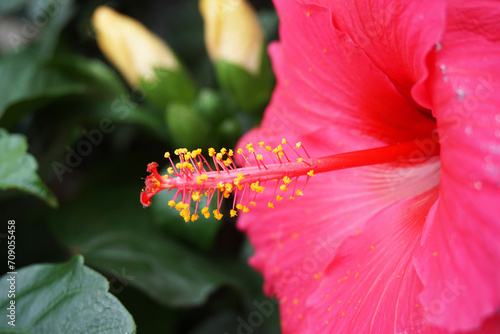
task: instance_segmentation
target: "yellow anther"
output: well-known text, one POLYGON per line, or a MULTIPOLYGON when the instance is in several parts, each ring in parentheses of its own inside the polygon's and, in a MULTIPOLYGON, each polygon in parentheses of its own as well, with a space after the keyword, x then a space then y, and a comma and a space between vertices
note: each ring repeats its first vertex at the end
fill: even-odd
POLYGON ((262 141, 258 143, 260 147, 262 147, 266 144, 262 141))
POLYGON ((199 215, 193 214, 191 217, 191 221, 194 222, 199 219, 199 215))
POLYGON ((208 149, 208 153, 210 157, 214 157, 213 156, 215 153, 215 149, 211 147, 211 148, 208 149))
POLYGON ((201 184, 208 179, 208 176, 206 174, 202 174, 195 179, 197 179, 197 183, 200 184, 201 184))
POLYGON ((168 174, 173 174, 174 172, 174 171, 172 167, 168 167, 167 170, 168 174))
POLYGON ((240 147, 237 151, 237 153, 241 155, 242 153, 243 155, 243 151, 240 147))
POLYGON ((282 143, 284 146, 287 142, 285 138, 282 138, 282 143))
POLYGON ((214 217, 218 220, 221 220, 223 216, 224 215, 220 213, 219 210, 215 209, 217 210, 213 210, 214 217))
POLYGON ((237 204, 236 207, 238 210, 242 210, 243 208, 242 204, 237 204))
POLYGON ((302 142, 297 142, 295 146, 297 147, 295 148, 300 148, 302 144, 300 143, 302 142))
POLYGON ((227 149, 226 148, 222 148, 220 151, 221 154, 225 154, 227 151, 227 149))
POLYGON ((306 174, 311 177, 315 176, 314 173, 314 172, 315 171, 311 170, 306 174))
POLYGON ((224 154, 219 153, 216 154, 216 159, 220 161, 221 159, 222 161, 223 155, 224 154))
POLYGON ((191 152, 187 152, 184 156, 185 161, 186 160, 189 160, 192 156, 191 157, 191 152))
POLYGON ((204 207, 201 211, 201 212, 204 216, 204 217, 208 219, 210 216, 209 209, 208 207, 204 207))
POLYGON ((269 202, 268 205, 269 208, 273 209, 274 207, 273 203, 271 202, 269 202))
POLYGON ((301 157, 297 159, 298 162, 302 162, 303 160, 303 158, 301 157))
POLYGON ((174 152, 175 155, 179 155, 179 150, 181 149, 176 149, 174 152))
POLYGON ((297 190, 296 193, 298 196, 303 196, 303 192, 301 190, 297 190))
MULTIPOLYGON (((243 174, 239 173, 238 173, 236 178, 234 179, 233 183, 238 186, 239 185, 241 180, 245 178, 244 177, 243 174)), ((240 188, 239 186, 238 188, 240 188)))
POLYGON ((229 183, 227 183, 226 182, 225 187, 223 195, 224 198, 229 198, 230 195, 233 189, 233 185, 229 183))
POLYGON ((164 156, 165 158, 169 158, 170 157, 170 153, 169 152, 165 152, 164 156))
POLYGON ((266 146, 265 149, 267 151, 272 151, 272 150, 271 146, 266 146))
POLYGON ((235 210, 230 210, 230 216, 233 217, 237 216, 237 211, 235 210))
POLYGON ((287 176, 286 175, 283 179, 283 181, 285 184, 289 184, 291 183, 291 179, 287 176))
POLYGON ((234 154, 233 150, 231 149, 230 148, 227 154, 229 157, 233 156, 234 154))
POLYGON ((287 188, 286 184, 282 184, 280 187, 280 190, 284 192, 288 191, 288 186, 287 188))
POLYGON ((194 168, 191 163, 187 162, 185 162, 182 164, 183 168, 188 169, 191 171, 194 171, 194 168))
POLYGON ((222 190, 224 190, 224 183, 223 182, 219 182, 217 185, 217 189, 222 190))
POLYGON ((256 157, 256 159, 262 161, 263 160, 263 156, 260 154, 259 153, 256 157))
POLYGON ((257 181, 251 184, 251 189, 252 191, 256 191, 258 193, 263 193, 264 189, 265 189, 264 187, 259 185, 259 181, 257 181))
POLYGON ((250 143, 245 146, 248 150, 249 149, 253 147, 253 145, 254 144, 250 143))
POLYGON ((251 201, 250 203, 252 206, 256 206, 256 202, 255 201, 251 201))
POLYGON ((183 208, 183 202, 180 202, 176 204, 175 207, 176 210, 181 211, 183 208))
POLYGON ((255 152, 254 148, 250 147, 251 148, 248 148, 249 153, 254 153, 255 152))
POLYGON ((250 211, 248 207, 244 206, 243 207, 242 211, 245 213, 248 213, 250 211))
POLYGON ((176 205, 175 201, 171 200, 168 202, 168 204, 170 207, 174 207, 176 205))
POLYGON ((180 163, 178 163, 175 165, 177 169, 181 169, 182 167, 182 163, 178 162, 180 163))
POLYGON ((200 201, 201 197, 199 192, 194 192, 192 195, 192 197, 193 201, 197 202, 200 201))
POLYGON ((276 196, 277 201, 282 201, 283 199, 284 198, 279 195, 276 196))

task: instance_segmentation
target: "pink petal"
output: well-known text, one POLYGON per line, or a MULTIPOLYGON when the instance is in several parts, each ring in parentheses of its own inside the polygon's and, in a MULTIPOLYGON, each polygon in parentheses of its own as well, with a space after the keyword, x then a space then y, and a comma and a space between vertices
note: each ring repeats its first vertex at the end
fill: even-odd
MULTIPOLYGON (((434 120, 426 113, 416 109, 414 102, 402 97, 391 81, 345 33, 339 32, 331 28, 331 15, 329 10, 324 8, 298 5, 296 1, 277 1, 276 5, 281 19, 280 31, 281 35, 281 44, 275 43, 270 48, 274 69, 278 78, 278 84, 262 125, 262 133, 281 133, 285 136, 289 133, 308 133, 326 125, 350 129, 351 138, 345 138, 355 142, 358 136, 374 138, 371 147, 379 145, 379 141, 389 143, 429 136, 435 127, 434 120)), ((344 138, 337 138, 335 145, 340 140, 345 141, 344 138)))
POLYGON ((413 251, 419 243, 422 227, 429 209, 438 196, 436 188, 418 196, 405 199, 386 208, 367 223, 362 233, 346 240, 340 247, 335 259, 326 270, 317 290, 307 301, 309 323, 314 333, 428 333, 429 325, 424 319, 423 309, 416 298, 422 286, 413 266, 412 261, 413 251))
POLYGON ((433 67, 428 85, 430 90, 441 141, 442 173, 439 202, 435 204, 427 222, 421 248, 417 253, 415 265, 425 287, 419 299, 428 312, 427 319, 434 324, 452 330, 470 330, 478 327, 484 319, 493 315, 500 307, 500 209, 500 30, 500 7, 496 1, 466 2, 451 2, 448 11, 448 26, 442 40, 442 48, 432 56, 433 67))
POLYGON ((345 32, 348 38, 365 53, 375 66, 388 76, 398 90, 405 96, 415 98, 423 107, 430 108, 429 98, 424 87, 419 86, 413 87, 415 83, 422 82, 427 78, 427 68, 426 59, 429 51, 435 47, 443 32, 445 23, 445 0, 426 0, 414 1, 410 0, 396 1, 374 0, 376 1, 354 0, 333 1, 325 0, 301 0, 305 4, 313 4, 325 6, 331 10, 332 26, 339 31, 345 32))

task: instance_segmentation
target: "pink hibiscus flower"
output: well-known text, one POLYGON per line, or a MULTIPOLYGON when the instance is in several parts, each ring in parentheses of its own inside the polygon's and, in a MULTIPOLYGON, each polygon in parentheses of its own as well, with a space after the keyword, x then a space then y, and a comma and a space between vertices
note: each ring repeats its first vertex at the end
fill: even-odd
MULTIPOLYGON (((208 152, 217 167, 213 172, 198 151, 178 150, 181 162, 172 166, 169 173, 178 177, 159 176, 156 163, 151 164, 141 200, 146 207, 152 196, 164 189, 178 188, 176 198, 168 204, 178 209, 186 221, 196 220, 201 197, 217 198, 218 208, 212 215, 221 219, 220 202, 232 193, 237 194, 231 217, 242 211, 237 226, 247 232, 256 252, 250 263, 265 276, 265 292, 279 299, 284 333, 500 333, 500 325, 500 31, 500 7, 496 1, 379 1, 275 0, 281 23, 281 41, 270 46, 278 84, 261 126, 244 136, 235 155, 232 151, 208 152), (308 151, 293 147, 282 141, 283 137, 303 144, 308 151), (273 190, 263 190, 271 180, 278 180, 273 190), (290 201, 282 200, 287 193, 302 198, 290 201), (277 147, 273 154, 264 148, 268 144, 277 147), (237 163, 254 167, 236 168, 237 163), (290 156, 300 151, 301 157, 290 156)), ((206 217, 210 215, 207 205, 200 212, 206 217)))
POLYGON ((441 154, 417 164, 388 163, 325 173, 309 179, 303 198, 275 203, 273 211, 264 205, 277 195, 265 191, 258 200, 264 202, 239 217, 238 226, 247 233, 256 251, 250 263, 265 276, 265 292, 279 299, 283 333, 500 333, 500 35, 500 4, 496 1, 380 1, 274 0, 280 19, 280 42, 269 47, 278 84, 261 126, 247 134, 241 141, 241 147, 250 142, 280 143, 282 137, 301 141, 313 157, 384 146, 419 139, 421 149, 413 152, 429 156, 436 145, 432 138, 439 138, 441 154))

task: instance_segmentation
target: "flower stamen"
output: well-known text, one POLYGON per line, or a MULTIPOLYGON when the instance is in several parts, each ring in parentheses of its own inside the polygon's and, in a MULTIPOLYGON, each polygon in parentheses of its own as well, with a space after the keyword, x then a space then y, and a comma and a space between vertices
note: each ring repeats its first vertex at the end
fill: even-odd
MULTIPOLYGON (((384 147, 351 152, 317 158, 311 158, 302 144, 298 142, 294 147, 284 139, 274 150, 260 141, 257 148, 274 155, 272 164, 264 164, 262 154, 258 153, 251 143, 245 147, 255 160, 253 166, 241 148, 236 151, 245 161, 244 165, 237 166, 234 161, 240 161, 231 150, 222 149, 218 154, 212 147, 207 151, 217 170, 213 170, 208 162, 203 156, 200 149, 191 152, 186 149, 179 149, 174 152, 179 156, 179 163, 175 164, 167 152, 164 156, 170 160, 171 167, 167 169, 168 174, 162 176, 157 172, 158 164, 154 162, 149 164, 147 169, 150 173, 145 180, 145 188, 141 194, 141 202, 146 207, 151 204, 151 198, 160 191, 176 189, 176 193, 168 205, 177 209, 186 222, 198 220, 197 210, 203 196, 206 198, 206 205, 200 212, 206 218, 211 217, 208 207, 217 192, 216 202, 217 208, 212 212, 215 219, 221 219, 223 215, 220 211, 223 200, 234 194, 233 205, 229 216, 236 217, 239 211, 248 213, 249 209, 244 203, 249 203, 255 207, 257 195, 264 192, 266 182, 276 181, 272 198, 280 203, 290 193, 289 199, 304 195, 304 190, 310 179, 318 174, 342 169, 393 162, 414 164, 424 162, 427 158, 439 154, 439 145, 436 141, 432 151, 420 149, 418 140, 384 147), (290 160, 282 145, 286 145, 300 157, 295 161, 290 160), (297 189, 297 180, 304 175, 306 179, 301 189, 297 189), (297 148, 302 148, 307 157, 302 157, 297 153, 297 148), (190 215, 191 202, 195 203, 194 214, 190 215), (253 198, 250 202, 250 192, 254 192, 253 198), (180 202, 175 202, 180 196, 180 202), (278 188, 282 193, 277 194, 278 188)), ((272 201, 268 203, 268 208, 275 208, 272 201)))

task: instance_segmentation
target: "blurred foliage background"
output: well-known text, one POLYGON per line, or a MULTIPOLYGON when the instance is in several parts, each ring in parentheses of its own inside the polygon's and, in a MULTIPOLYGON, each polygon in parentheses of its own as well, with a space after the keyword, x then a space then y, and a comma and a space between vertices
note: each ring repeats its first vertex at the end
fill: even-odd
MULTIPOLYGON (((279 333, 278 304, 262 295, 262 278, 246 264, 253 250, 227 213, 222 222, 211 219, 187 223, 165 204, 173 193, 160 193, 149 208, 143 209, 139 201, 139 194, 144 185, 147 163, 157 161, 166 168, 163 153, 181 146, 190 148, 233 147, 243 133, 260 122, 265 103, 250 111, 240 107, 235 98, 220 85, 204 44, 202 18, 199 13, 197 0, 162 1, 156 0, 134 1, 2 0, 0 8, 0 216, 3 227, 10 220, 16 220, 16 269, 37 263, 66 262, 75 255, 82 254, 86 265, 100 272, 109 281, 110 290, 133 316, 139 333, 279 333), (196 83, 196 97, 191 101, 164 106, 151 100, 143 90, 129 88, 118 71, 106 60, 97 45, 91 20, 95 7, 104 4, 138 20, 170 45, 196 83)), ((251 1, 266 32, 266 44, 277 37, 278 21, 270 0, 251 1)), ((6 254, 6 229, 2 229, 2 254, 6 254)), ((2 265, 2 274, 8 270, 2 265)))

